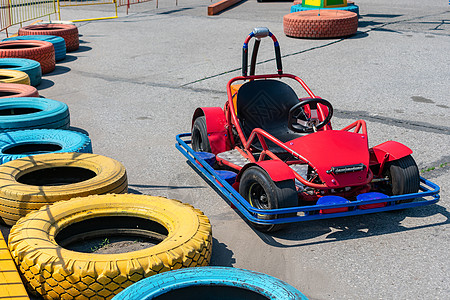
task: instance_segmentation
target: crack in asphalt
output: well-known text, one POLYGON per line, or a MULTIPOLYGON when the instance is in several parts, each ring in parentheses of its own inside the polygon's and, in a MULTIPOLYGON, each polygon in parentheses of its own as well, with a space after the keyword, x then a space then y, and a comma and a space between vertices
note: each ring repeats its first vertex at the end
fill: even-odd
MULTIPOLYGON (((450 127, 434 125, 429 123, 392 118, 385 116, 378 116, 365 111, 353 111, 339 110, 335 109, 334 111, 336 116, 346 119, 364 119, 364 120, 378 123, 392 125, 398 127, 406 128, 411 130, 425 132, 435 133, 439 134, 450 135, 450 127)), ((188 90, 193 92, 214 94, 224 96, 226 96, 226 92, 211 89, 190 87, 153 82, 143 81, 141 77, 140 80, 131 78, 123 78, 115 76, 108 76, 103 73, 94 73, 74 70, 72 71, 80 74, 85 77, 100 79, 113 83, 120 82, 124 82, 152 87, 176 90, 188 90)))
POLYGON ((134 84, 160 88, 164 88, 176 90, 189 90, 194 92, 205 93, 210 93, 215 94, 226 95, 226 91, 221 91, 210 89, 205 88, 189 87, 183 87, 178 85, 174 85, 163 83, 144 81, 143 82, 142 77, 138 78, 129 78, 113 76, 109 76, 104 73, 98 73, 88 72, 76 70, 71 70, 71 72, 81 74, 83 77, 87 77, 95 79, 100 79, 112 83, 122 82, 134 84))
MULTIPOLYGON (((378 26, 375 26, 367 30, 363 31, 358 31, 356 34, 349 38, 341 38, 331 42, 318 46, 313 47, 296 52, 283 55, 280 57, 284 58, 301 54, 315 50, 327 47, 341 42, 345 40, 349 40, 357 38, 367 35, 368 32, 379 30, 387 26, 400 23, 405 23, 416 20, 419 20, 424 18, 437 16, 448 13, 448 11, 430 15, 426 15, 398 21, 385 22, 378 26)), ((243 67, 239 67, 213 75, 209 76, 190 82, 180 85, 183 87, 214 78, 241 70, 243 67)), ((259 65, 274 61, 275 57, 270 59, 264 60, 257 63, 256 65, 259 65)))
POLYGON ((335 115, 341 118, 349 119, 353 119, 358 118, 373 122, 384 124, 391 125, 398 127, 406 128, 411 130, 441 134, 450 135, 450 127, 436 125, 424 122, 413 121, 400 119, 392 118, 385 116, 381 116, 375 115, 365 111, 355 111, 335 110, 335 115))
MULTIPOLYGON (((220 76, 235 72, 243 69, 240 66, 239 68, 235 68, 231 70, 226 71, 213 75, 196 80, 182 85, 180 86, 183 87, 210 79, 220 77, 220 76)), ((283 55, 280 57, 284 58, 304 53, 329 46, 340 42, 344 40, 345 39, 340 39, 323 45, 317 46, 300 51, 294 53, 283 55)), ((260 65, 265 63, 274 61, 276 59, 274 58, 270 59, 269 59, 258 62, 256 65, 260 65)))
MULTIPOLYGON (((398 119, 382 116, 374 115, 364 111, 355 111, 335 110, 336 115, 342 118, 354 119, 359 118, 378 123, 392 125, 398 127, 406 128, 411 130, 441 134, 450 135, 450 127, 434 125, 429 123, 398 119)), ((105 76, 105 74, 99 74, 87 72, 78 72, 85 76, 95 78, 99 78, 109 82, 124 82, 155 87, 179 90, 189 90, 194 92, 215 94, 220 95, 226 95, 226 91, 220 91, 211 89, 191 87, 193 84, 215 78, 241 70, 241 67, 239 67, 193 81, 180 85, 174 85, 154 82, 142 81, 142 78, 138 79, 121 78, 115 77, 105 76)), ((447 11, 441 13, 416 17, 402 20, 387 22, 364 31, 359 31, 352 37, 355 38, 365 35, 369 32, 378 30, 390 25, 409 22, 448 13, 447 11)), ((293 56, 316 50, 330 46, 351 38, 341 38, 328 43, 299 51, 282 55, 282 58, 293 56)), ((275 57, 258 62, 257 65, 259 65, 274 61, 275 57)))

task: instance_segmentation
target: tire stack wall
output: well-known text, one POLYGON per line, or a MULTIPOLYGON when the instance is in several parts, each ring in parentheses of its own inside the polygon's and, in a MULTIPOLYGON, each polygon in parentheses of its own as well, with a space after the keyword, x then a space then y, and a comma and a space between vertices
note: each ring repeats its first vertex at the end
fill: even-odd
MULTIPOLYGON (((9 237, 9 249, 28 291, 48 299, 67 299, 76 298, 109 299, 135 282, 149 276, 174 269, 209 265, 212 248, 211 226, 207 217, 200 211, 187 204, 174 200, 150 196, 126 194, 128 190, 128 180, 125 168, 119 161, 97 154, 92 154, 92 146, 89 137, 80 133, 70 131, 70 116, 67 104, 54 100, 36 97, 0 98, 0 193, 0 221, 12 227, 9 237), (158 223, 168 231, 167 237, 155 246, 137 251, 113 255, 104 255, 71 251, 60 245, 50 236, 58 230, 86 221, 104 218, 127 217, 158 223)), ((19 37, 2 42, 5 48, 21 43, 47 42, 48 38, 39 38, 41 34, 51 34, 63 39, 68 51, 75 51, 79 46, 77 26, 69 25, 71 34, 59 34, 57 27, 64 26, 59 23, 20 28, 19 37), (25 37, 24 34, 35 35, 36 38, 25 37)), ((58 55, 57 39, 51 38, 53 47, 58 55)), ((50 72, 45 63, 40 62, 43 73, 50 72)), ((106 222, 112 232, 116 232, 115 224, 106 222)), ((82 237, 86 232, 78 232, 82 237)), ((77 235, 68 234, 71 238, 77 235)))

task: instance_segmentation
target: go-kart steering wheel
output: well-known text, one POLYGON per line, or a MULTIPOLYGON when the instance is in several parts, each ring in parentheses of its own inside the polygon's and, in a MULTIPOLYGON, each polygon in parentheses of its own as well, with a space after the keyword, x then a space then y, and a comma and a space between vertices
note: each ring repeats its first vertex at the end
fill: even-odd
POLYGON ((299 103, 295 105, 289 110, 288 123, 288 128, 295 132, 302 133, 310 133, 315 131, 323 127, 328 124, 333 114, 333 108, 330 102, 324 99, 316 98, 312 98, 310 99, 304 100, 299 103), (328 113, 324 120, 320 123, 316 124, 314 116, 310 112, 310 117, 306 114, 303 108, 304 106, 309 105, 311 112, 318 110, 317 104, 321 104, 327 107, 328 113), (299 123, 298 124, 298 120, 304 120, 304 125, 299 123))

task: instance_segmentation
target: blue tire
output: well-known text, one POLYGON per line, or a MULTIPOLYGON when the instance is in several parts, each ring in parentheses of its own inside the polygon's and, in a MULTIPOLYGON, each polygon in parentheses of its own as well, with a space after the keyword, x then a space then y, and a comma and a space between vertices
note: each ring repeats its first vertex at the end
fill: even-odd
POLYGON ((33 129, 68 129, 70 125, 70 117, 67 104, 59 101, 44 98, 34 97, 18 97, 14 98, 6 98, 0 99, 0 132, 33 129))
MULTIPOLYGON (((325 8, 319 8, 322 10, 329 10, 333 9, 338 10, 343 10, 353 12, 357 14, 359 18, 359 8, 358 6, 353 4, 349 4, 349 5, 345 7, 325 8)), ((302 4, 292 5, 290 11, 291 13, 300 11, 317 10, 319 9, 316 7, 302 7, 302 4)))
POLYGON ((92 153, 92 146, 90 138, 84 134, 79 132, 67 130, 53 129, 35 129, 33 130, 25 130, 8 132, 0 134, 0 164, 20 158, 28 156, 46 153, 68 152, 85 153, 92 153))
POLYGON ((45 35, 27 35, 23 36, 18 36, 4 39, 1 41, 16 40, 38 40, 50 42, 53 44, 55 51, 55 60, 57 61, 64 60, 66 56, 66 44, 64 38, 60 37, 61 36, 45 35))
POLYGON ((30 84, 33 86, 38 86, 41 82, 42 75, 41 66, 39 62, 34 60, 21 58, 0 58, 0 69, 7 69, 16 70, 24 72, 29 76, 30 80, 30 84))
POLYGON ((115 296, 112 300, 137 300, 154 299, 162 300, 173 299, 194 300, 213 299, 218 300, 247 299, 308 300, 302 293, 290 285, 274 277, 262 273, 241 269, 225 267, 197 267, 195 268, 187 268, 170 271, 151 276, 136 283, 127 288, 115 296))

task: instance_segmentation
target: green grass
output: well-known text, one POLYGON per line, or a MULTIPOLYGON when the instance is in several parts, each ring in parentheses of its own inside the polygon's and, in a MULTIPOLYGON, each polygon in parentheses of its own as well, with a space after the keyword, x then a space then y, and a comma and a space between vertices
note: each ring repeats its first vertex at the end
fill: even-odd
POLYGON ((110 243, 109 239, 107 238, 106 238, 98 245, 93 247, 92 246, 90 250, 93 252, 94 252, 104 247, 110 243))
POLYGON ((442 163, 438 166, 429 167, 425 169, 423 169, 419 172, 421 173, 424 173, 436 170, 436 169, 443 168, 449 165, 450 163, 450 162, 444 162, 446 163, 442 163))

